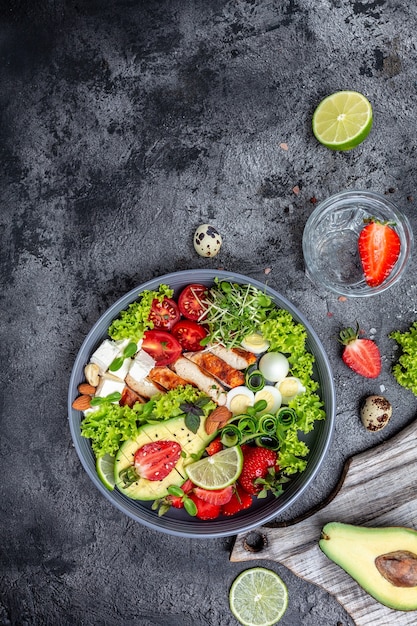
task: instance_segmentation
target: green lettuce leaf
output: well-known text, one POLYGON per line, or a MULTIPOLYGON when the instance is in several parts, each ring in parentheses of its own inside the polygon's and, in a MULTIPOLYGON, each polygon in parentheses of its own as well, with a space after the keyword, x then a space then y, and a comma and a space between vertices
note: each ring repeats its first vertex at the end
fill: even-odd
POLYGON ((304 471, 306 467, 307 462, 304 458, 298 458, 308 455, 309 449, 305 442, 298 440, 297 427, 295 427, 287 430, 285 439, 281 444, 278 455, 278 463, 281 470, 284 474, 289 475, 304 471))
POLYGON ((395 331, 389 334, 390 338, 395 340, 400 346, 402 353, 399 358, 397 363, 393 366, 392 371, 397 382, 402 386, 410 390, 417 396, 417 321, 410 326, 409 330, 405 332, 395 331))
POLYGON ((130 339, 134 342, 138 342, 143 336, 146 330, 154 328, 153 322, 148 319, 154 298, 161 301, 166 297, 172 298, 173 290, 166 285, 161 284, 157 291, 150 291, 146 290, 140 294, 139 299, 129 305, 127 309, 121 311, 119 317, 113 321, 109 328, 108 333, 113 340, 130 339))

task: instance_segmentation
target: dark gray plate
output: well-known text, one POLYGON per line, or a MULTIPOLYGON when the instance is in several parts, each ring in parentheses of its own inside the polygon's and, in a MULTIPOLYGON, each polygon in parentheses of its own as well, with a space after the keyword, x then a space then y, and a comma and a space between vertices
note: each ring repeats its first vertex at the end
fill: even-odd
POLYGON ((68 406, 70 428, 75 447, 84 468, 95 485, 104 496, 122 512, 146 526, 172 535, 201 538, 209 538, 232 535, 248 531, 277 517, 302 495, 316 475, 328 450, 334 428, 335 406, 335 390, 329 362, 322 345, 316 334, 302 314, 285 298, 262 283, 242 275, 224 271, 200 270, 187 270, 162 276, 151 280, 126 294, 108 309, 97 322, 86 337, 76 358, 69 385, 68 406), (130 500, 116 489, 112 492, 108 491, 101 482, 96 473, 94 456, 89 441, 80 435, 81 412, 72 409, 72 402, 78 394, 77 387, 84 379, 84 367, 93 351, 107 336, 107 331, 113 319, 145 290, 154 290, 161 283, 170 285, 175 291, 175 298, 188 283, 200 283, 210 286, 216 276, 222 279, 231 280, 240 284, 251 284, 267 293, 274 301, 278 307, 288 310, 295 320, 303 324, 307 330, 307 348, 315 357, 315 375, 320 385, 320 392, 326 409, 326 419, 317 423, 315 429, 304 438, 310 449, 306 471, 292 479, 286 486, 283 496, 276 498, 272 496, 255 502, 251 508, 230 518, 223 518, 212 521, 203 521, 190 517, 182 510, 173 509, 161 517, 151 510, 151 503, 130 500))

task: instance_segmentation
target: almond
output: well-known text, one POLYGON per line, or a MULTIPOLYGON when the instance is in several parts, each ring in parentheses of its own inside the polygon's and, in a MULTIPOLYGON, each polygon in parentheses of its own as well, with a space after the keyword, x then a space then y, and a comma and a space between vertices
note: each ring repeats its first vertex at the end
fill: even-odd
POLYGON ((83 383, 79 384, 78 389, 79 393, 85 395, 94 395, 96 391, 96 387, 93 386, 88 383, 83 383))
POLYGON ((207 418, 205 424, 205 429, 207 434, 213 434, 217 430, 221 428, 226 425, 226 424, 232 416, 232 412, 224 406, 218 406, 207 418))
POLYGON ((91 397, 88 395, 80 395, 73 401, 72 406, 75 410, 83 411, 91 407, 90 400, 91 402, 91 397))

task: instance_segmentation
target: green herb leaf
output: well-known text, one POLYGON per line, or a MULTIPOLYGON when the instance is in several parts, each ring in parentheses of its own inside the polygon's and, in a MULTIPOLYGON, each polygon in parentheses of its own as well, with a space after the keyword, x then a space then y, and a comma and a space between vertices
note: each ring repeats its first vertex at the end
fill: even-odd
POLYGON ((200 425, 201 420, 199 416, 192 413, 188 413, 185 418, 185 424, 188 429, 195 434, 197 432, 200 425))
POLYGON ((117 357, 113 360, 108 369, 110 370, 108 371, 116 371, 120 369, 123 365, 124 361, 124 357, 122 356, 118 356, 120 357, 117 357))
POLYGON ((101 397, 97 396, 92 398, 90 402, 91 406, 99 406, 105 404, 117 402, 121 399, 121 393, 119 392, 114 392, 104 397, 101 397))

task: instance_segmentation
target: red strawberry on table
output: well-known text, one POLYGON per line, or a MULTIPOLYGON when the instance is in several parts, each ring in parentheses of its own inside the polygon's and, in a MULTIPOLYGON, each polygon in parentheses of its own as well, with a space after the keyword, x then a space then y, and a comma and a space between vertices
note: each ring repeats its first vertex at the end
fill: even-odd
POLYGON ((359 234, 358 245, 359 253, 366 281, 369 286, 375 287, 381 284, 389 275, 397 262, 400 252, 401 244, 399 235, 392 227, 394 223, 378 221, 374 218, 364 219, 366 225, 359 234))
POLYGON ((344 347, 342 357, 345 364, 358 374, 367 378, 374 378, 378 377, 381 371, 381 357, 379 349, 375 342, 367 338, 359 338, 359 329, 357 325, 356 331, 350 327, 345 329, 340 332, 340 340, 344 347))

